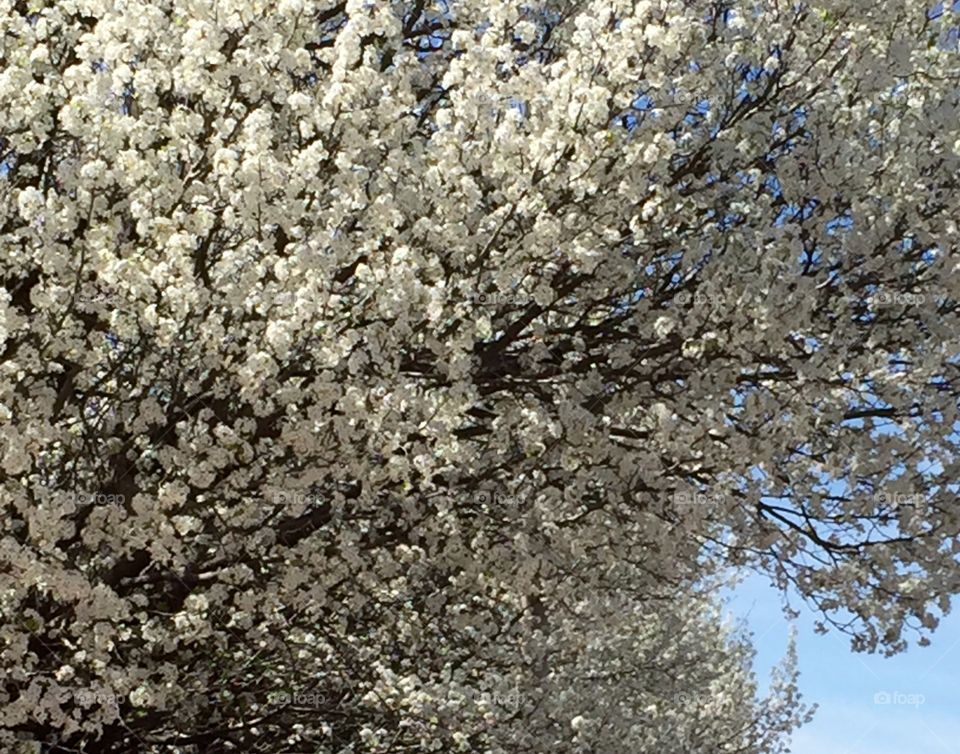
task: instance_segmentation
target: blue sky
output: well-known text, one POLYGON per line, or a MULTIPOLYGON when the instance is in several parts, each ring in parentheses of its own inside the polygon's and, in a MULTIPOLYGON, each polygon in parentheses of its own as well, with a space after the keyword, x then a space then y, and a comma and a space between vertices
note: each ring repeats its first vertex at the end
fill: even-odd
MULTIPOLYGON (((814 614, 805 609, 796 621, 801 690, 806 702, 818 702, 819 708, 813 721, 795 734, 792 748, 793 754, 960 754, 960 614, 950 614, 941 622, 928 647, 911 646, 905 653, 891 658, 851 652, 848 639, 834 630, 823 636, 813 633, 814 614)), ((745 619, 757 651, 755 668, 764 690, 770 669, 785 654, 791 623, 782 615, 780 594, 761 577, 751 576, 731 594, 728 609, 734 616, 745 619)), ((802 608, 795 599, 791 599, 791 606, 802 608)))

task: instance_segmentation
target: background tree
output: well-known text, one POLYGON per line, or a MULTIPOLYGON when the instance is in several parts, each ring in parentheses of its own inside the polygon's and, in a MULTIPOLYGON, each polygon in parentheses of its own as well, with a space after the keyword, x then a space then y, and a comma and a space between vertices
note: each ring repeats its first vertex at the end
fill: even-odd
POLYGON ((795 588, 861 649, 902 650, 909 630, 925 635, 957 589, 955 220, 960 144, 955 30, 914 0, 873 5, 715 2, 345 2, 219 0, 0 2, 0 398, 3 537, 0 541, 5 731, 57 743, 50 751, 301 751, 307 746, 379 751, 450 749, 537 751, 536 729, 563 752, 663 748, 644 719, 683 709, 690 751, 768 751, 799 718, 788 663, 776 718, 719 705, 718 734, 707 743, 691 706, 664 701, 653 711, 591 702, 618 724, 601 738, 576 739, 563 686, 625 661, 625 699, 748 688, 738 663, 748 649, 704 618, 703 668, 670 684, 635 677, 660 635, 675 642, 661 665, 671 674, 692 655, 686 634, 712 573, 729 564, 754 567, 795 588), (481 726, 471 704, 444 708, 440 689, 477 687, 487 676, 510 679, 535 726, 481 726), (323 692, 323 713, 272 696, 308 688, 323 692))

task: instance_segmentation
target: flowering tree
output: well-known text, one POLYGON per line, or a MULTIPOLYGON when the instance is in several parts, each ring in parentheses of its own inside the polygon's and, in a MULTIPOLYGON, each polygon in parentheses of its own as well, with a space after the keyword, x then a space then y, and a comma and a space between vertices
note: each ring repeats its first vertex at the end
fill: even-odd
POLYGON ((960 152, 956 28, 914 0, 872 4, 658 0, 574 2, 323 2, 311 0, 0 0, 0 503, 1 731, 61 751, 592 751, 657 751, 681 734, 690 752, 773 752, 801 718, 790 661, 769 705, 756 707, 744 640, 720 629, 702 587, 723 566, 751 566, 794 588, 861 649, 902 650, 911 630, 923 639, 960 585, 955 497, 957 394, 957 186, 960 152))

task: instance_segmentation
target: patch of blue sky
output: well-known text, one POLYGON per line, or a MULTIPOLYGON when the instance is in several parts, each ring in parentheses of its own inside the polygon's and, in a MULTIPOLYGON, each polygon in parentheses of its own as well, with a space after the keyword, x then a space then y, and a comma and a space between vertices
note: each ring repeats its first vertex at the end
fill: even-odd
MULTIPOLYGON (((933 20, 938 20, 947 12, 947 4, 943 2, 937 2, 928 10, 927 15, 928 19, 933 20)), ((951 11, 955 13, 960 11, 960 0, 954 0, 956 1, 950 4, 951 11)))

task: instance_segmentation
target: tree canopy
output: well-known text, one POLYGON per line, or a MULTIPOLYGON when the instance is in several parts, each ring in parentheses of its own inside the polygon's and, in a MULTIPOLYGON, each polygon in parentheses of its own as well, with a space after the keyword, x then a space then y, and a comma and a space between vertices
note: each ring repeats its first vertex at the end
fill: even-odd
POLYGON ((757 569, 804 598, 828 628, 849 632, 855 649, 893 653, 928 635, 960 586, 957 465, 960 113, 957 31, 949 8, 916 2, 552 1, 0 0, 0 612, 0 745, 35 740, 53 752, 655 752, 681 744, 689 754, 776 752, 805 716, 790 655, 766 702, 756 700, 748 639, 720 621, 711 590, 729 567, 757 569))

